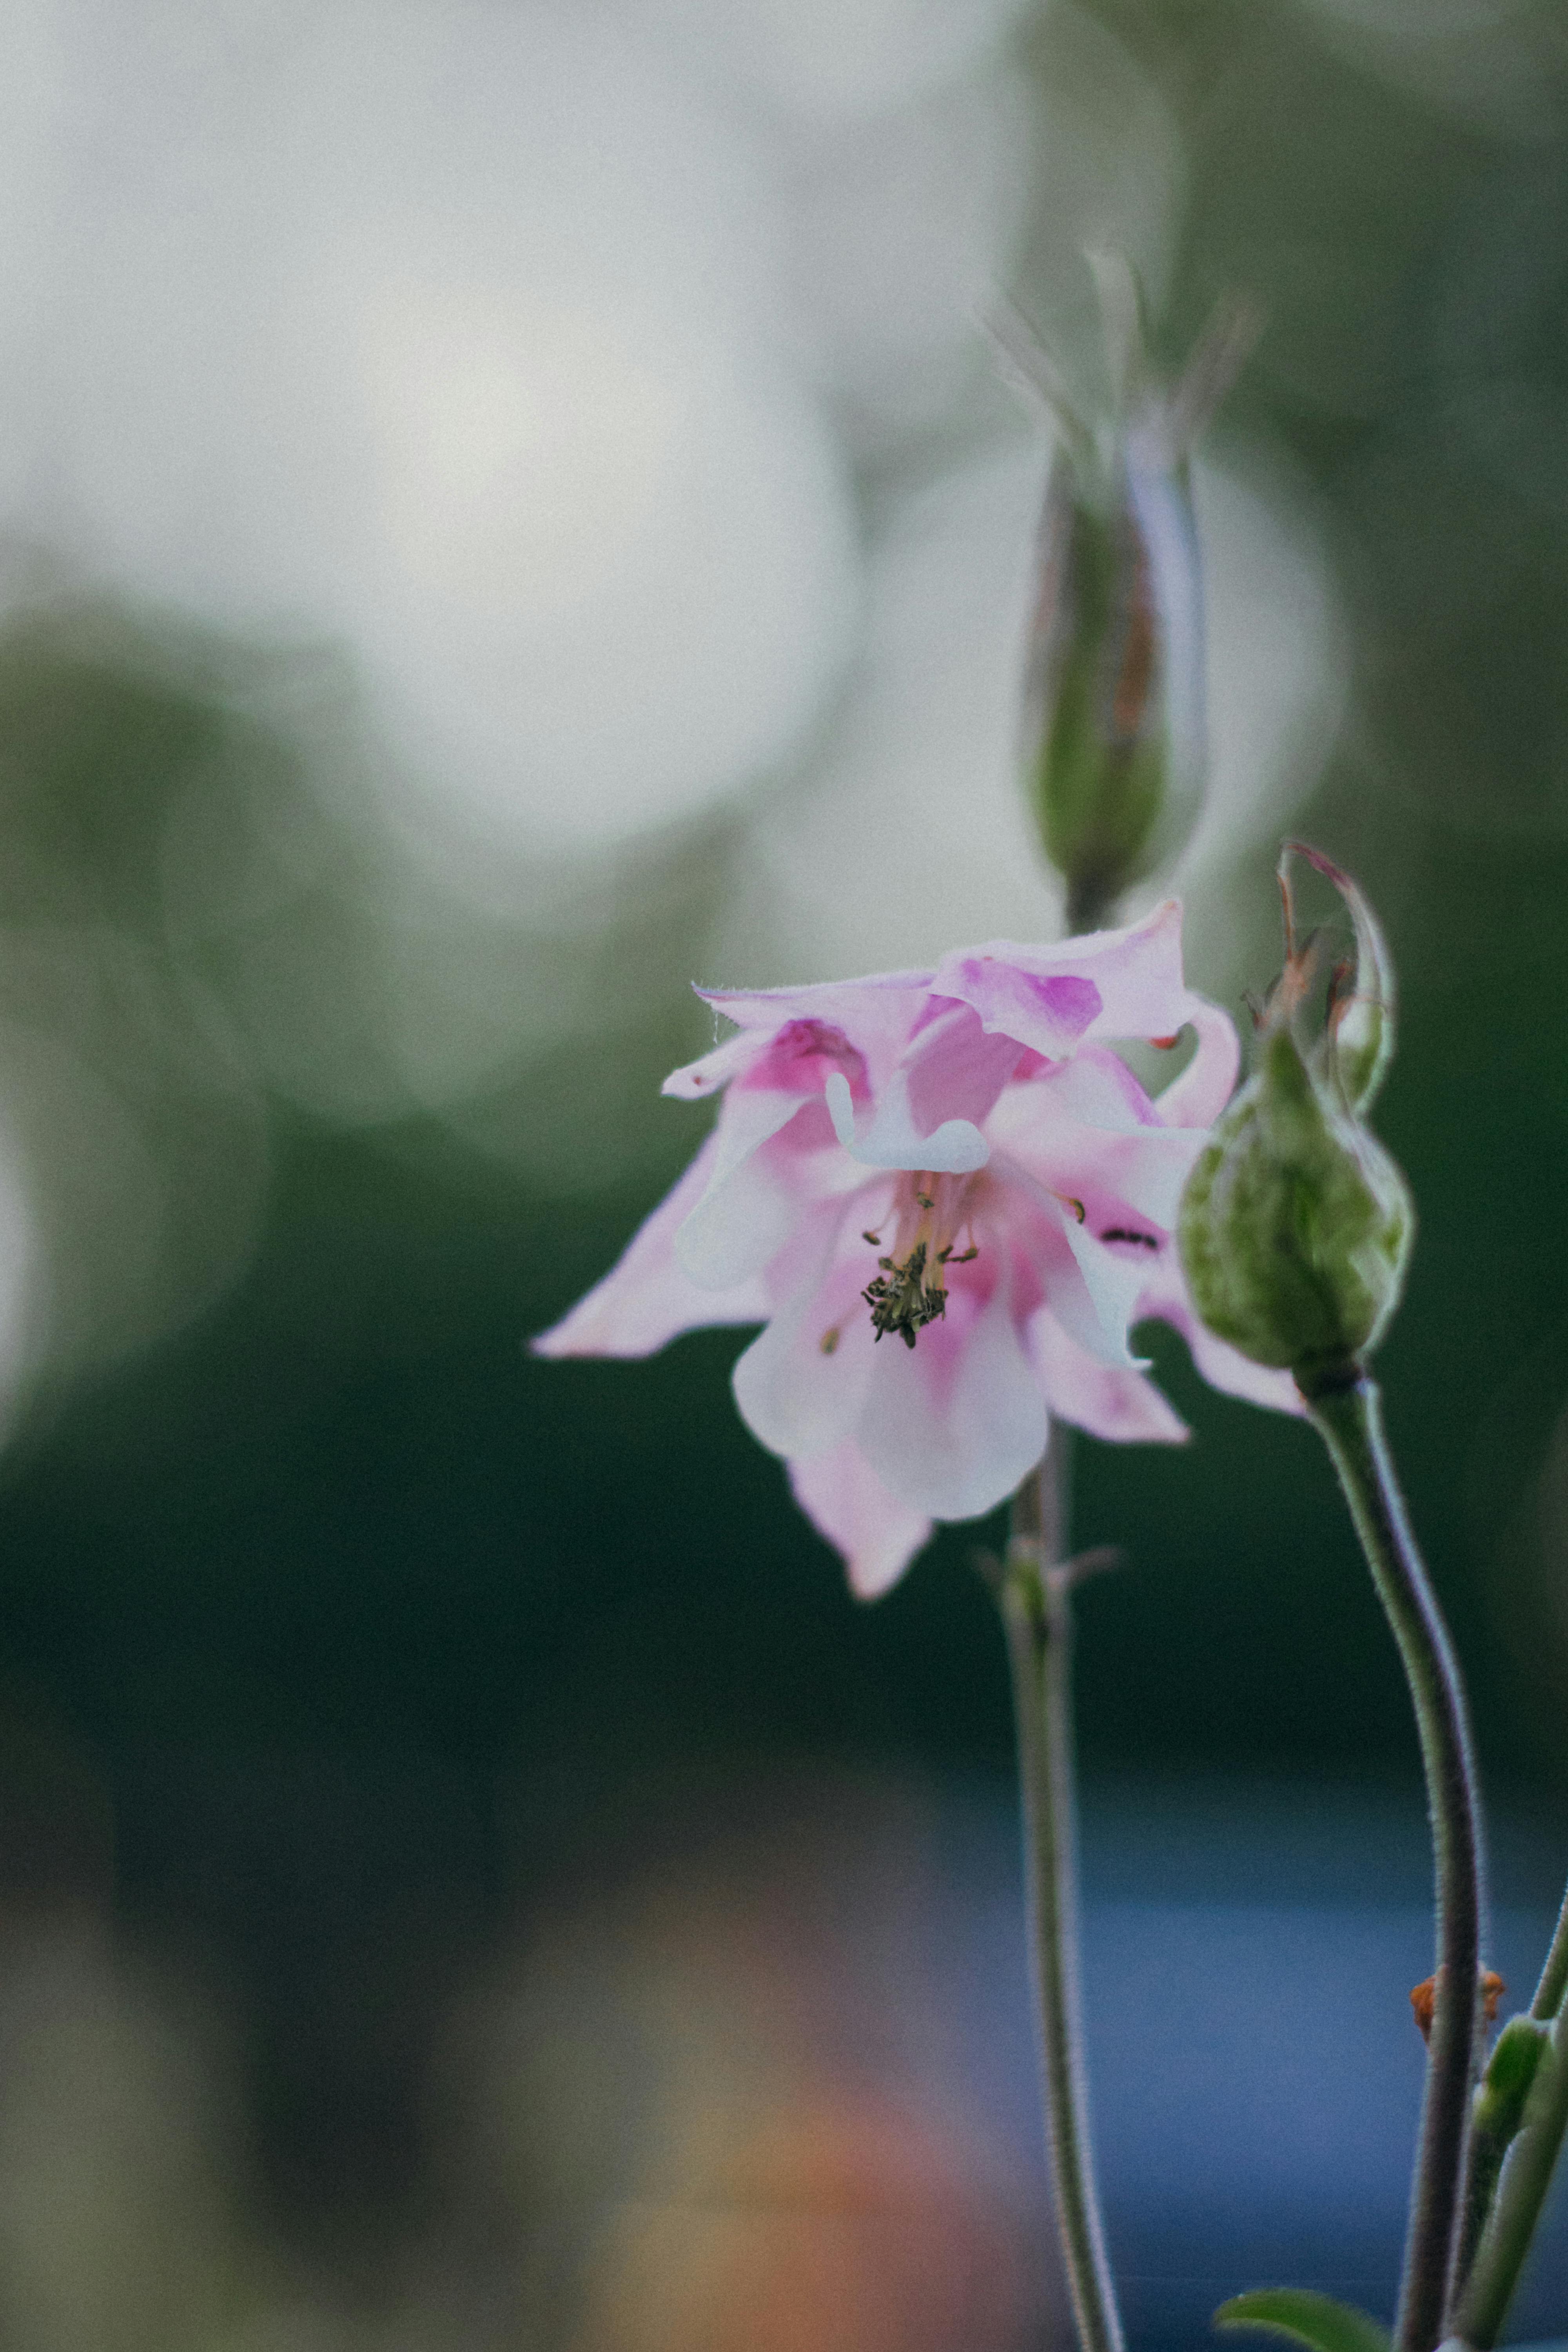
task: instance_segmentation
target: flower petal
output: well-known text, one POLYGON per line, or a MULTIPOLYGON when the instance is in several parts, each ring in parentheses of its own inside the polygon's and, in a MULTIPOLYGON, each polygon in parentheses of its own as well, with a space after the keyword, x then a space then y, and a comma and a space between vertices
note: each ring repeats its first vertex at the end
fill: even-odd
MULTIPOLYGON (((1101 1058, 1097 1051, 1005 1090, 986 1127, 995 1152, 1055 1197, 1079 1200, 1086 1205, 1090 1231, 1130 1223, 1152 1223, 1163 1236, 1173 1225, 1183 1188, 1205 1139, 1202 1130, 1140 1121, 1112 1085, 1092 1066, 1101 1058), (1085 1111, 1098 1114, 1091 1123, 1079 1115, 1085 1111)), ((1142 1095, 1129 1073, 1126 1086, 1142 1095)))
POLYGON ((919 1132, 910 1109, 907 1072, 897 1071, 877 1095, 873 1113, 863 1134, 858 1133, 848 1082, 836 1071, 826 1080, 826 1097, 838 1142, 862 1165, 907 1171, 928 1170, 933 1172, 969 1173, 986 1164, 991 1150, 980 1129, 966 1118, 947 1119, 928 1135, 919 1132))
POLYGON ((879 1347, 855 1434, 872 1472, 907 1507, 949 1520, 983 1515, 1014 1490, 1042 1454, 1047 1428, 1044 1395, 1013 1319, 1006 1281, 999 1279, 987 1293, 953 1288, 945 1319, 926 1326, 912 1350, 894 1344, 879 1347))
POLYGON ((1268 1409, 1301 1417, 1308 1409, 1289 1371, 1258 1365, 1211 1333, 1197 1317, 1184 1291, 1173 1296, 1170 1286, 1165 1285, 1145 1300, 1144 1313, 1171 1324, 1185 1339, 1197 1370, 1208 1386, 1268 1409))
POLYGON ((844 1557, 851 1588, 863 1601, 878 1598, 896 1582, 932 1533, 931 1518, 891 1494, 873 1472, 853 1443, 845 1442, 827 1452, 789 1464, 790 1483, 796 1501, 816 1528, 844 1557))
POLYGON ((1040 1375, 1050 1412, 1097 1437, 1114 1442, 1183 1443, 1191 1433, 1153 1382, 1145 1374, 1105 1365, 1082 1349, 1047 1309, 1031 1321, 1026 1341, 1040 1375))
POLYGON ((1077 971, 1035 968, 1050 950, 1028 950, 1003 941, 947 960, 939 970, 932 993, 950 996, 973 1009, 985 1033, 998 1033, 1053 1060, 1068 1055, 1101 1009, 1099 987, 1077 971))
POLYGON ((952 996, 973 1005, 987 1029, 1001 1029, 1053 1060, 1068 1052, 1080 1038, 1162 1037, 1180 1031, 1190 998, 1182 974, 1180 902, 1171 898, 1138 924, 1041 947, 1000 940, 951 956, 939 966, 931 984, 932 994, 952 996))
POLYGON ((1214 1123, 1229 1101, 1240 1068, 1240 1047, 1234 1023, 1224 1010, 1195 995, 1189 995, 1184 1020, 1196 1030, 1197 1049, 1185 1069, 1156 1097, 1158 1116, 1166 1126, 1205 1129, 1214 1123))
POLYGON ((732 1373, 733 1391, 741 1414, 761 1444, 789 1459, 826 1450, 848 1434, 860 1409, 871 1373, 874 1334, 861 1291, 875 1267, 874 1253, 858 1233, 861 1211, 849 1217, 841 1203, 821 1206, 795 1244, 795 1280, 764 1329, 739 1359, 732 1373))
POLYGON ((909 1111, 917 1130, 930 1133, 945 1121, 968 1121, 978 1127, 987 1117, 1023 1057, 1017 1041, 1006 1034, 988 1034, 971 1006, 932 997, 894 1076, 906 1080, 909 1111))
POLYGON ((865 1058, 874 1086, 889 1074, 918 1019, 929 988, 930 973, 914 971, 873 976, 857 980, 760 991, 697 990, 699 996, 752 1034, 760 1029, 777 1033, 793 1022, 820 1024, 838 1030, 865 1058))
POLYGON ((1126 1338, 1136 1315, 1146 1276, 1144 1267, 1107 1246, 1068 1212, 1062 1212, 1062 1227, 1093 1313, 1092 1321, 1078 1318, 1071 1285, 1052 1280, 1048 1293, 1051 1307, 1067 1328, 1101 1362, 1131 1370, 1144 1370, 1147 1360, 1132 1357, 1126 1338))
POLYGON ((1148 1269, 1103 1244, 1092 1229, 1080 1223, 1057 1192, 1042 1184, 1016 1161, 996 1157, 991 1173, 1002 1203, 987 1214, 988 1233, 1030 1268, 1037 1299, 1041 1288, 1056 1318, 1096 1360, 1112 1367, 1134 1370, 1143 1368, 1128 1351, 1127 1336, 1147 1284, 1148 1269))
POLYGON ((676 1236, 675 1248, 681 1265, 693 1282, 706 1288, 723 1289, 759 1272, 790 1239, 805 1205, 789 1154, 762 1150, 806 1107, 804 1098, 794 1094, 731 1089, 724 1098, 715 1130, 709 1183, 676 1236))
POLYGON ((559 1323, 530 1342, 532 1353, 551 1359, 596 1355, 637 1359, 652 1353, 679 1333, 693 1328, 761 1321, 768 1314, 768 1303, 760 1281, 749 1280, 723 1291, 697 1286, 683 1270, 675 1255, 675 1234, 707 1188, 718 1148, 717 1135, 709 1138, 676 1185, 641 1226, 615 1266, 559 1323))
POLYGON ((681 1099, 705 1099, 747 1067, 765 1047, 754 1033, 742 1031, 716 1045, 709 1055, 672 1071, 662 1083, 661 1094, 681 1099))

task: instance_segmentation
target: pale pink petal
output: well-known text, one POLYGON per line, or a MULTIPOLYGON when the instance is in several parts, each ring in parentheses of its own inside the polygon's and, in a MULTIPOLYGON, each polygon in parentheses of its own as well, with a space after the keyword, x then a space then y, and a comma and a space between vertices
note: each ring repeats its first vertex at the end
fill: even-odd
POLYGON ((852 981, 761 991, 697 990, 706 1002, 748 1032, 781 1030, 794 1021, 818 1023, 838 1029, 865 1058, 874 1086, 887 1077, 916 1024, 928 992, 930 973, 901 972, 852 981))
POLYGON ((675 1241, 677 1257, 691 1280, 705 1288, 725 1288, 757 1274, 788 1240, 805 1206, 794 1178, 795 1155, 762 1149, 806 1108, 802 1097, 786 1094, 731 1090, 725 1097, 712 1139, 714 1146, 708 1185, 686 1219, 675 1241))
POLYGON ((1133 1358, 1128 1345, 1128 1333, 1136 1318, 1147 1271, 1136 1252, 1130 1255, 1106 1244, 1068 1212, 1062 1213, 1062 1228, 1093 1313, 1091 1318, 1080 1316, 1072 1285, 1052 1276, 1047 1294, 1053 1312, 1097 1360, 1113 1368, 1142 1370, 1146 1360, 1133 1358))
POLYGON ((876 1348, 872 1374, 854 1434, 873 1472, 909 1508, 943 1519, 962 1519, 982 1515, 1013 1492, 1043 1452, 1047 1425, 1043 1393, 1015 1325, 1006 1282, 997 1280, 988 1292, 953 1288, 945 1319, 927 1325, 912 1350, 890 1338, 876 1348))
POLYGON ((939 966, 931 986, 933 994, 952 996, 973 1006, 986 1027, 1003 1030, 1050 1058, 1058 1058, 1080 1038, 1161 1037, 1177 1033, 1187 1017, 1188 992, 1182 975, 1180 903, 1169 899, 1141 922, 1122 929, 1098 932, 1047 948, 1000 940, 951 956, 939 966))
POLYGON ((1128 1352, 1127 1337, 1148 1279, 1148 1267, 1134 1262, 1143 1254, 1108 1247, 1057 1193, 1039 1184, 1016 1162, 997 1159, 988 1175, 995 1189, 985 1206, 981 1265, 986 1265, 986 1248, 1001 1249, 1016 1270, 1011 1278, 1020 1315, 1031 1316, 1043 1295, 1057 1318, 1088 1352, 1109 1366, 1137 1370, 1141 1363, 1128 1352))
POLYGON ((557 1325, 531 1341, 532 1353, 552 1358, 585 1356, 645 1357, 681 1331, 702 1327, 763 1321, 770 1308, 761 1283, 753 1279, 722 1291, 697 1286, 679 1265, 674 1252, 675 1234, 706 1188, 717 1149, 717 1136, 710 1136, 677 1184, 638 1230, 616 1265, 557 1325))
POLYGON ((1265 1408, 1300 1416, 1308 1410, 1289 1371, 1258 1365, 1216 1337, 1202 1324, 1184 1295, 1173 1297, 1168 1286, 1159 1295, 1152 1295, 1146 1303, 1145 1313, 1169 1323, 1185 1339, 1197 1370, 1209 1386, 1265 1408))
POLYGON ((1196 1030, 1196 1051, 1188 1065, 1157 1098, 1158 1116, 1167 1126, 1206 1129, 1217 1118, 1230 1099, 1240 1067, 1240 1047, 1234 1024, 1222 1009, 1194 995, 1189 997, 1184 1021, 1196 1030))
POLYGON ((1132 1133, 1161 1124, 1153 1103, 1132 1071, 1118 1054, 1106 1047, 1087 1046, 1068 1060, 1038 1074, 1030 1083, 1037 1091, 1023 1099, 1057 1118, 1118 1132, 1132 1133))
MULTIPOLYGON (((875 1335, 861 1291, 876 1272, 876 1247, 864 1242, 859 1226, 869 1211, 857 1201, 850 1214, 837 1203, 817 1210, 793 1246, 789 1294, 777 1303, 772 1319, 735 1364, 731 1385, 742 1417, 761 1444, 789 1459, 826 1450, 848 1434, 859 1412, 870 1376, 875 1335)), ((784 1269, 774 1268, 774 1284, 784 1269)))
POLYGON ((1183 1443, 1190 1433, 1184 1424, 1147 1375, 1099 1362, 1076 1343, 1047 1309, 1033 1318, 1027 1336, 1029 1349, 1038 1370, 1050 1412, 1099 1438, 1115 1442, 1183 1443))
POLYGON ((1058 1111, 1058 1104, 1070 1102, 1078 1084, 1075 1064, 1006 1090, 986 1127, 995 1153, 1055 1197, 1082 1202, 1091 1230, 1100 1234, 1109 1226, 1153 1224, 1162 1234, 1172 1229, 1187 1176, 1206 1139, 1201 1130, 1129 1122, 1121 1128, 1086 1124, 1058 1111))
POLYGON ((933 979, 930 970, 910 970, 851 979, 758 989, 731 990, 697 986, 696 994, 743 1027, 774 1030, 792 1019, 824 1020, 845 1028, 852 1034, 858 1021, 892 1019, 900 1024, 900 1036, 905 1036, 933 979))
POLYGON ((878 1598, 896 1582, 932 1533, 931 1519, 889 1492, 853 1444, 845 1442, 827 1452, 789 1464, 790 1483, 797 1503, 822 1535, 844 1558, 852 1589, 863 1601, 878 1598))

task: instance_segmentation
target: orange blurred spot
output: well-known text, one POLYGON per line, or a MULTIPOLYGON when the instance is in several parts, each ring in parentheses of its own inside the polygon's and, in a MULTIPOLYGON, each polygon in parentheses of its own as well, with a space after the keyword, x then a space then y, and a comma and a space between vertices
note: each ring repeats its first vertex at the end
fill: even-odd
MULTIPOLYGON (((1413 1989, 1409 1997, 1415 2020, 1425 2040, 1429 2043, 1435 2011, 1436 1979, 1434 1975, 1413 1989)), ((1495 2022, 1500 1996, 1506 1990, 1506 1982, 1496 1971, 1487 1970, 1481 1976, 1479 1988, 1484 2018, 1489 2024, 1495 2022)))
POLYGON ((969 2173, 964 2153, 931 2122, 874 2098, 826 2095, 778 2112, 674 2202, 643 2206, 626 2224, 602 2276, 580 2351, 667 2352, 999 2352, 1019 2341, 1033 2315, 1008 2216, 994 2209, 969 2173))

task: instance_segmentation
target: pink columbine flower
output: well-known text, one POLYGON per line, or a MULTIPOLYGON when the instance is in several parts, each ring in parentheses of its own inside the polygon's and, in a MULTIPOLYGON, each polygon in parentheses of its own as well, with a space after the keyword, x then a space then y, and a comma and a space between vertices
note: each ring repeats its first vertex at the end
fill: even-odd
POLYGON ((1184 984, 1179 903, 1169 900, 1141 924, 1039 948, 996 942, 951 954, 934 970, 770 991, 700 991, 738 1033, 665 1081, 665 1093, 695 1101, 725 1090, 718 1121, 695 1160, 609 1274, 534 1347, 545 1356, 643 1356, 695 1326, 763 1323, 732 1375, 740 1412, 761 1443, 785 1459, 800 1507, 845 1559, 855 1591, 868 1598, 892 1585, 939 1521, 978 1517, 1010 1494, 1041 1457, 1051 1413, 1104 1439, 1178 1442, 1188 1433, 1127 1345, 1131 1326, 1155 1316, 1180 1328, 1210 1383, 1279 1409, 1300 1409, 1289 1377, 1257 1367, 1206 1332, 1189 1308, 1172 1234, 1184 1180, 1236 1082, 1239 1049, 1230 1019, 1184 984), (1197 1050, 1175 1080, 1152 1099, 1109 1041, 1143 1039, 1166 1047, 1190 1024, 1197 1050))

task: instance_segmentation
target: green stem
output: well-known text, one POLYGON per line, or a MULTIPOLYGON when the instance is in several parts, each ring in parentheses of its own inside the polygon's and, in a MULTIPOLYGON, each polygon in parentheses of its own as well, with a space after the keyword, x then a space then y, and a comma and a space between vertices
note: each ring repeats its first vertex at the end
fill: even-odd
POLYGON ((1550 1948, 1530 2011, 1531 2017, 1547 2023, 1556 2017, 1568 1987, 1568 1894, 1565 1894, 1550 1948))
POLYGON ((1384 1433, 1376 1384, 1359 1371, 1347 1383, 1310 1398, 1312 1418, 1328 1444, 1403 1663, 1416 1717, 1434 1843, 1437 1905, 1436 2002, 1395 2337, 1400 2352, 1431 2352, 1441 2336, 1455 2239, 1476 2050, 1481 1906, 1479 1808, 1462 1685, 1444 1622, 1409 1526, 1384 1433))
POLYGON ((1543 2060, 1522 2128, 1510 2154, 1496 2202, 1455 2322, 1456 2331, 1479 2352, 1491 2352, 1500 2334, 1539 2220, 1568 2121, 1568 2055, 1564 2047, 1564 2027, 1560 2018, 1552 2032, 1552 2045, 1543 2060))
POLYGON ((1025 1837, 1024 1847, 1032 1969, 1059 2231, 1081 2352, 1123 2352, 1124 2342, 1107 2253, 1093 2169, 1079 1990, 1076 1811, 1070 1687, 1070 1577, 1062 1563, 1066 1470, 1064 1435, 1054 1423, 1046 1456, 1015 1502, 1014 1536, 999 1595, 1013 1674, 1025 1837))

